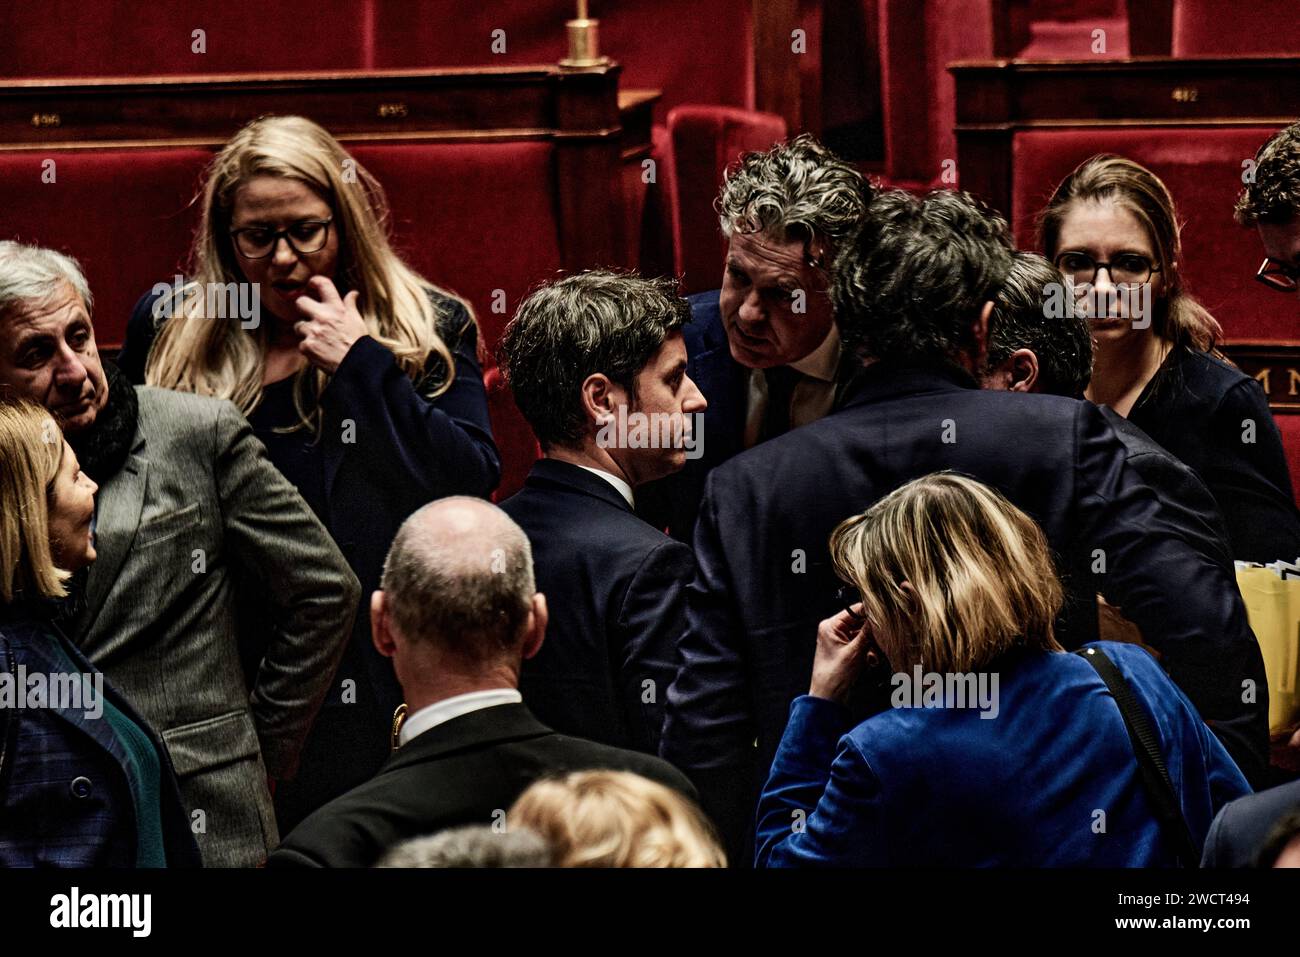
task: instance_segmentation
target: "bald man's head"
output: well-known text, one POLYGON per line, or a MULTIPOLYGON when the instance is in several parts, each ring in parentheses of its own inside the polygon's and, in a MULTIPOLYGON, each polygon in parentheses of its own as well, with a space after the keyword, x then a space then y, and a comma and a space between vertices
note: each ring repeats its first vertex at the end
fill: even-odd
POLYGON ((518 651, 535 590, 532 557, 528 539, 520 527, 495 505, 474 497, 450 497, 426 505, 407 518, 396 535, 385 562, 381 584, 389 616, 406 640, 413 643, 431 642, 463 660, 487 662, 518 651))

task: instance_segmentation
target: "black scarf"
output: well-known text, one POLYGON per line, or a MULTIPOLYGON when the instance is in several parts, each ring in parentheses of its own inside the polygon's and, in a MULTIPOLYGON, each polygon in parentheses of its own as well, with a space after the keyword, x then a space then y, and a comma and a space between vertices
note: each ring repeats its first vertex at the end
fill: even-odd
POLYGON ((67 438, 77 455, 82 470, 101 486, 121 469, 133 444, 138 422, 138 400, 135 388, 111 362, 104 362, 104 369, 108 384, 109 396, 106 404, 99 412, 93 424, 85 432, 67 438))

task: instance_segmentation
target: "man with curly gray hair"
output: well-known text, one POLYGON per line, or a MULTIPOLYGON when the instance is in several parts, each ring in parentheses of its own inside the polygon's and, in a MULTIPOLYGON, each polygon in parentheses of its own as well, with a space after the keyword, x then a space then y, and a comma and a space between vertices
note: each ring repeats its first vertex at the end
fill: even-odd
POLYGON ((835 252, 854 234, 874 191, 860 172, 806 133, 762 152, 748 152, 726 176, 716 203, 722 232, 728 243, 721 289, 690 296, 692 323, 684 330, 691 374, 710 405, 703 422, 707 441, 703 456, 669 479, 649 487, 640 495, 642 515, 679 538, 689 541, 707 472, 732 456, 767 439, 822 417, 839 405, 857 365, 841 351, 828 294, 827 272, 835 252))
POLYGON ((1258 279, 1277 291, 1295 293, 1300 287, 1300 121, 1273 135, 1260 149, 1255 158, 1254 180, 1246 185, 1236 204, 1235 215, 1240 224, 1255 227, 1263 243, 1267 257, 1257 274, 1258 279))

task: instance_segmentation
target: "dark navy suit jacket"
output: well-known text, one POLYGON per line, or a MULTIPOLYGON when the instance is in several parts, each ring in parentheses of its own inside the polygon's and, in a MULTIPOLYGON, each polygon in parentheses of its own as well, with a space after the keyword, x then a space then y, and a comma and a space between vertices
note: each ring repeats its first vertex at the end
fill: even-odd
POLYGON ((619 747, 657 753, 665 695, 675 673, 676 648, 685 624, 685 590, 695 571, 691 549, 644 522, 611 483, 573 464, 544 458, 534 464, 523 489, 500 506, 525 530, 531 542, 538 590, 546 595, 550 619, 541 652, 524 663, 519 689, 539 720, 561 732, 619 747))
POLYGON ((1157 498, 1126 462, 1126 451, 1095 406, 1071 399, 976 390, 970 377, 956 370, 893 370, 876 365, 867 369, 854 396, 837 412, 738 455, 709 475, 695 535, 697 575, 688 592, 688 629, 681 645, 678 674, 669 693, 661 755, 690 773, 733 848, 752 817, 753 799, 772 760, 794 698, 808 691, 818 621, 840 610, 827 542, 835 525, 911 479, 949 468, 968 474, 998 489, 1043 526, 1070 595, 1058 638, 1069 648, 1096 638, 1096 607, 1091 575, 1104 561, 1106 598, 1134 622, 1251 780, 1257 780, 1267 762, 1267 689, 1261 656, 1234 581, 1219 564, 1197 553, 1174 531, 1157 498))
MULTIPOLYGON (((890 708, 854 727, 847 707, 808 695, 798 698, 758 807, 758 866, 913 866, 1128 867, 1175 866, 1177 846, 1162 828, 1144 788, 1121 712, 1097 672, 1077 655, 1020 650, 990 664, 985 675, 998 675, 996 710, 966 707, 890 708), (791 827, 801 810, 805 817, 803 828, 791 827)), ((1168 680, 1152 656, 1135 645, 1100 642, 1149 715, 1194 843, 1200 848, 1216 810, 1250 791, 1247 781, 1183 694, 1168 680)))
POLYGON ((686 776, 656 757, 561 734, 539 722, 525 704, 503 704, 460 715, 416 736, 391 755, 373 779, 329 803, 297 826, 268 860, 267 867, 369 867, 397 843, 463 825, 494 825, 528 786, 540 777, 589 770, 629 771, 657 782, 694 801, 697 795, 686 776))
MULTIPOLYGON (((105 717, 91 718, 83 710, 42 707, 17 709, 0 708, 0 867, 135 867, 137 847, 136 814, 126 768, 127 756, 105 717)), ((105 681, 103 695, 148 736, 159 756, 161 779, 159 793, 165 856, 169 867, 199 867, 201 862, 166 746, 143 718, 105 681)), ((51 648, 57 626, 43 616, 29 616, 0 608, 0 672, 16 682, 22 665, 28 676, 65 674, 68 668, 51 648)), ((64 640, 62 649, 85 676, 97 671, 70 641, 64 640)))
POLYGON ((1260 383, 1225 362, 1204 352, 1176 347, 1136 402, 1128 418, 1169 452, 1196 472, 1216 499, 1224 517, 1234 559, 1264 562, 1280 559, 1294 561, 1300 553, 1300 512, 1297 508, 1280 434, 1260 383))
POLYGON ((1274 826, 1288 813, 1300 810, 1300 779, 1234 801, 1222 809, 1214 819, 1205 842, 1202 866, 1209 868, 1247 868, 1256 866, 1258 855, 1274 826))
POLYGON ((1166 451, 1140 428, 1107 406, 1099 406, 1101 411, 1127 450, 1129 463, 1161 500, 1174 528, 1197 550, 1235 574, 1228 533, 1216 500, 1194 471, 1166 451))

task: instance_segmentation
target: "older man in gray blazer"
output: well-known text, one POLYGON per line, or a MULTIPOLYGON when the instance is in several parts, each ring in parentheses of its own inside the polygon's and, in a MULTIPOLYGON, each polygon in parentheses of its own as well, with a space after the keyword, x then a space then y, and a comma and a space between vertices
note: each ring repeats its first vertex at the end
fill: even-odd
POLYGON ((275 780, 292 777, 304 739, 330 687, 348 641, 360 586, 333 541, 293 487, 265 457, 264 449, 236 408, 226 401, 131 385, 98 355, 91 320, 92 297, 76 261, 49 250, 0 241, 0 394, 38 400, 58 418, 85 471, 100 484, 94 530, 99 557, 83 583, 71 631, 84 651, 157 730, 168 747, 206 866, 257 866, 280 841, 270 796, 275 780), (254 678, 247 680, 240 656, 240 629, 254 630, 259 651, 254 678), (258 608, 259 620, 248 621, 245 605, 258 608))

